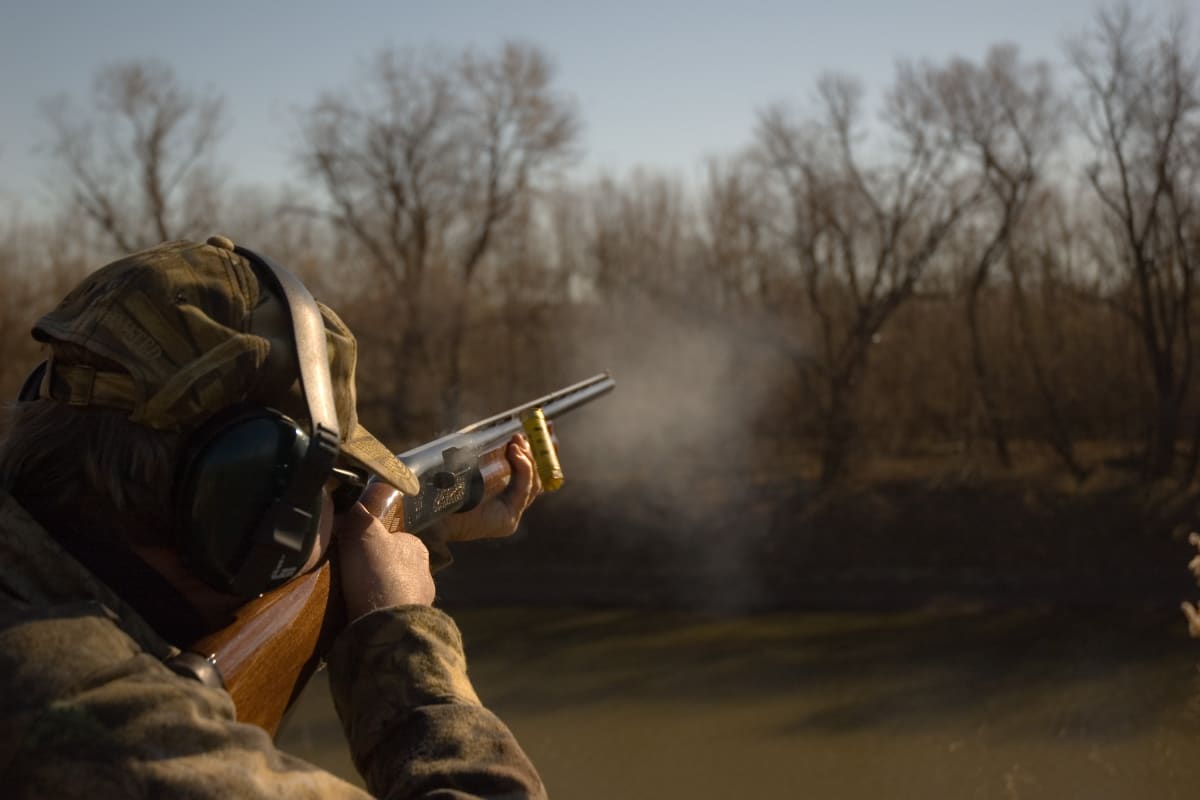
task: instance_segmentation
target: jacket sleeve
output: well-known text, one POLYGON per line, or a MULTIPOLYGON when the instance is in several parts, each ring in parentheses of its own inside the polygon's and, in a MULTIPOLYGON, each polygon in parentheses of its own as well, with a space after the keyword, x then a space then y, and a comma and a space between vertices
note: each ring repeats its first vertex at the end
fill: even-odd
POLYGON ((98 603, 87 602, 44 608, 0 611, 0 674, 6 690, 0 694, 0 783, 5 797, 20 798, 213 798, 333 798, 337 800, 369 800, 362 790, 276 748, 262 728, 236 722, 230 695, 177 675, 144 651, 116 625, 109 611, 98 603))
POLYGON ((352 758, 373 794, 383 798, 427 798, 441 800, 464 798, 544 798, 546 794, 536 770, 504 723, 482 705, 468 679, 460 632, 450 617, 441 611, 423 606, 406 606, 374 612, 357 620, 340 635, 328 657, 332 698, 349 741, 352 758))

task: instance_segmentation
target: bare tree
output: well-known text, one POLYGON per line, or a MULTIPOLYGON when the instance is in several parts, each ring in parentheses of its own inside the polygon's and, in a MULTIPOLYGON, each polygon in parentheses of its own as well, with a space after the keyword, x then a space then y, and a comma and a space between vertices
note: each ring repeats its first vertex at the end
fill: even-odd
POLYGON ((623 180, 606 177, 585 189, 585 240, 587 244, 586 272, 598 293, 610 303, 628 302, 633 299, 671 305, 693 314, 699 306, 687 295, 706 289, 694 283, 690 260, 692 221, 689 199, 680 182, 665 175, 638 170, 623 180))
POLYGON ((1191 384, 1194 357, 1193 322, 1196 271, 1200 263, 1200 245, 1196 236, 1200 191, 1200 70, 1191 26, 1181 17, 1157 26, 1124 4, 1098 13, 1092 29, 1071 44, 1070 57, 1084 85, 1085 103, 1080 113, 1082 129, 1093 149, 1094 159, 1086 174, 1107 222, 1108 245, 1096 248, 1097 261, 1111 278, 1110 300, 1133 325, 1142 342, 1151 378, 1154 407, 1148 416, 1145 470, 1147 477, 1161 477, 1172 471, 1183 406, 1191 384))
POLYGON ((1064 339, 1061 322, 1067 315, 1071 298, 1069 291, 1071 244, 1074 233, 1066 216, 1063 198, 1046 187, 1026 198, 1031 222, 1023 236, 1009 240, 1005 261, 1008 271, 1012 310, 1015 316, 1019 350, 1034 382, 1045 422, 1042 438, 1047 442, 1077 482, 1083 481, 1091 471, 1080 462, 1055 376, 1062 370, 1054 370, 1053 363, 1063 359, 1064 339), (1035 301, 1030 299, 1030 284, 1041 296, 1035 301))
POLYGON ((14 398, 22 381, 36 362, 41 345, 30 334, 38 316, 52 308, 86 272, 94 267, 89 258, 91 253, 85 242, 70 233, 74 221, 69 218, 38 222, 23 221, 15 217, 0 220, 0 390, 5 398, 14 398))
POLYGON ((782 283, 780 249, 772 234, 770 220, 774 212, 770 195, 759 186, 752 159, 735 158, 722 161, 710 160, 707 165, 706 179, 700 199, 700 252, 698 256, 705 282, 713 285, 715 306, 730 312, 740 309, 770 309, 783 300, 779 292, 782 283))
POLYGON ((0 387, 8 398, 15 397, 23 374, 33 362, 32 357, 37 348, 28 333, 34 321, 29 315, 40 299, 29 279, 31 272, 24 263, 26 255, 17 245, 28 240, 14 223, 0 230, 0 283, 3 287, 0 297, 0 387))
POLYGON ((304 115, 300 160, 307 174, 319 184, 329 202, 323 212, 364 258, 367 299, 381 310, 375 334, 390 346, 392 383, 381 388, 394 429, 401 433, 420 421, 417 384, 433 382, 441 392, 440 407, 434 414, 437 424, 452 424, 459 413, 463 338, 470 309, 470 294, 501 227, 536 190, 540 181, 570 156, 578 125, 571 104, 553 88, 553 69, 545 56, 533 47, 509 43, 492 55, 466 53, 456 58, 386 49, 376 56, 357 92, 327 93, 304 115), (432 341, 434 323, 441 323, 440 337, 432 341))
POLYGON ((888 130, 898 150, 895 162, 866 167, 861 156, 862 87, 855 81, 840 76, 825 76, 817 85, 824 115, 806 125, 797 125, 778 107, 763 114, 756 134, 766 179, 774 187, 786 211, 777 231, 792 253, 795 281, 802 287, 816 325, 814 354, 798 363, 802 372, 812 375, 819 390, 822 421, 821 480, 827 486, 843 478, 855 433, 855 403, 873 342, 895 310, 911 297, 949 232, 978 197, 979 187, 961 185, 955 151, 922 116, 923 111, 901 90, 889 95, 888 130))
POLYGON ((209 228, 215 220, 218 177, 211 161, 224 124, 223 101, 219 96, 191 91, 180 85, 171 67, 156 61, 130 61, 103 67, 96 76, 88 110, 79 110, 63 95, 45 102, 42 110, 52 132, 47 151, 59 175, 53 183, 62 187, 68 207, 81 211, 119 251, 128 252, 209 228))
POLYGON ((986 188, 983 200, 967 219, 970 240, 966 245, 962 267, 965 277, 965 318, 975 387, 998 457, 1005 466, 1011 466, 1007 426, 994 387, 980 326, 981 298, 995 265, 1011 253, 1013 239, 1018 236, 1031 198, 1042 177, 1048 156, 1054 151, 1060 121, 1059 100, 1053 88, 1049 66, 1043 62, 1023 63, 1015 46, 995 46, 980 65, 958 57, 943 66, 902 67, 896 91, 904 93, 908 101, 967 157, 986 188))

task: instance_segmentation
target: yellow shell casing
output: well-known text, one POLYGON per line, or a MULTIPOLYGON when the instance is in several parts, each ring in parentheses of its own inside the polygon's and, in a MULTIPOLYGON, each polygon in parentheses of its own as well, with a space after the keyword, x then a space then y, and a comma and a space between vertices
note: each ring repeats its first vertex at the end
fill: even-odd
POLYGON ((542 408, 535 408, 523 415, 522 425, 530 443, 535 463, 544 491, 555 491, 564 484, 564 475, 542 408))

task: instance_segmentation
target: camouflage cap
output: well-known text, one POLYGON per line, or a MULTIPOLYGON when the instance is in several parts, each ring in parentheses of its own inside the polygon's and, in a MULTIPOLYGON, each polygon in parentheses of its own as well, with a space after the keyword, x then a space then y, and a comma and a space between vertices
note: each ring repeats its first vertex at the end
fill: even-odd
MULTIPOLYGON (((289 323, 274 335, 255 324, 255 315, 274 295, 264 289, 247 259, 224 237, 211 237, 206 243, 170 242, 123 258, 92 273, 34 326, 33 336, 51 345, 51 358, 39 393, 67 403, 129 410, 132 421, 158 430, 188 432, 219 411, 248 400, 274 406, 293 416, 305 416, 295 379, 289 381, 290 391, 264 397, 265 377, 281 359, 270 359, 273 342, 292 341, 289 323), (74 344, 119 366, 121 371, 68 363, 54 357, 55 342, 74 344)), ((324 320, 334 398, 342 440, 340 459, 374 474, 410 495, 420 489, 415 475, 357 421, 355 378, 357 346, 354 336, 333 311, 318 303, 324 320)), ((295 351, 286 354, 294 365, 295 351)))

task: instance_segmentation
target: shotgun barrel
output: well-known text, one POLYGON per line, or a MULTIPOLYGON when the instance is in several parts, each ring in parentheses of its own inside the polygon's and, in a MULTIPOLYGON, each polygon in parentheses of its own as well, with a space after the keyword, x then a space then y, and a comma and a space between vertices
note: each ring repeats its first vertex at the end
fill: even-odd
POLYGON ((604 395, 615 387, 615 380, 607 373, 600 374, 471 424, 459 430, 397 455, 417 476, 421 487, 417 495, 407 496, 373 478, 364 495, 364 505, 392 531, 420 532, 445 514, 468 510, 503 490, 510 476, 503 446, 514 434, 523 431, 523 417, 532 410, 540 409, 547 420, 551 421, 604 395))

